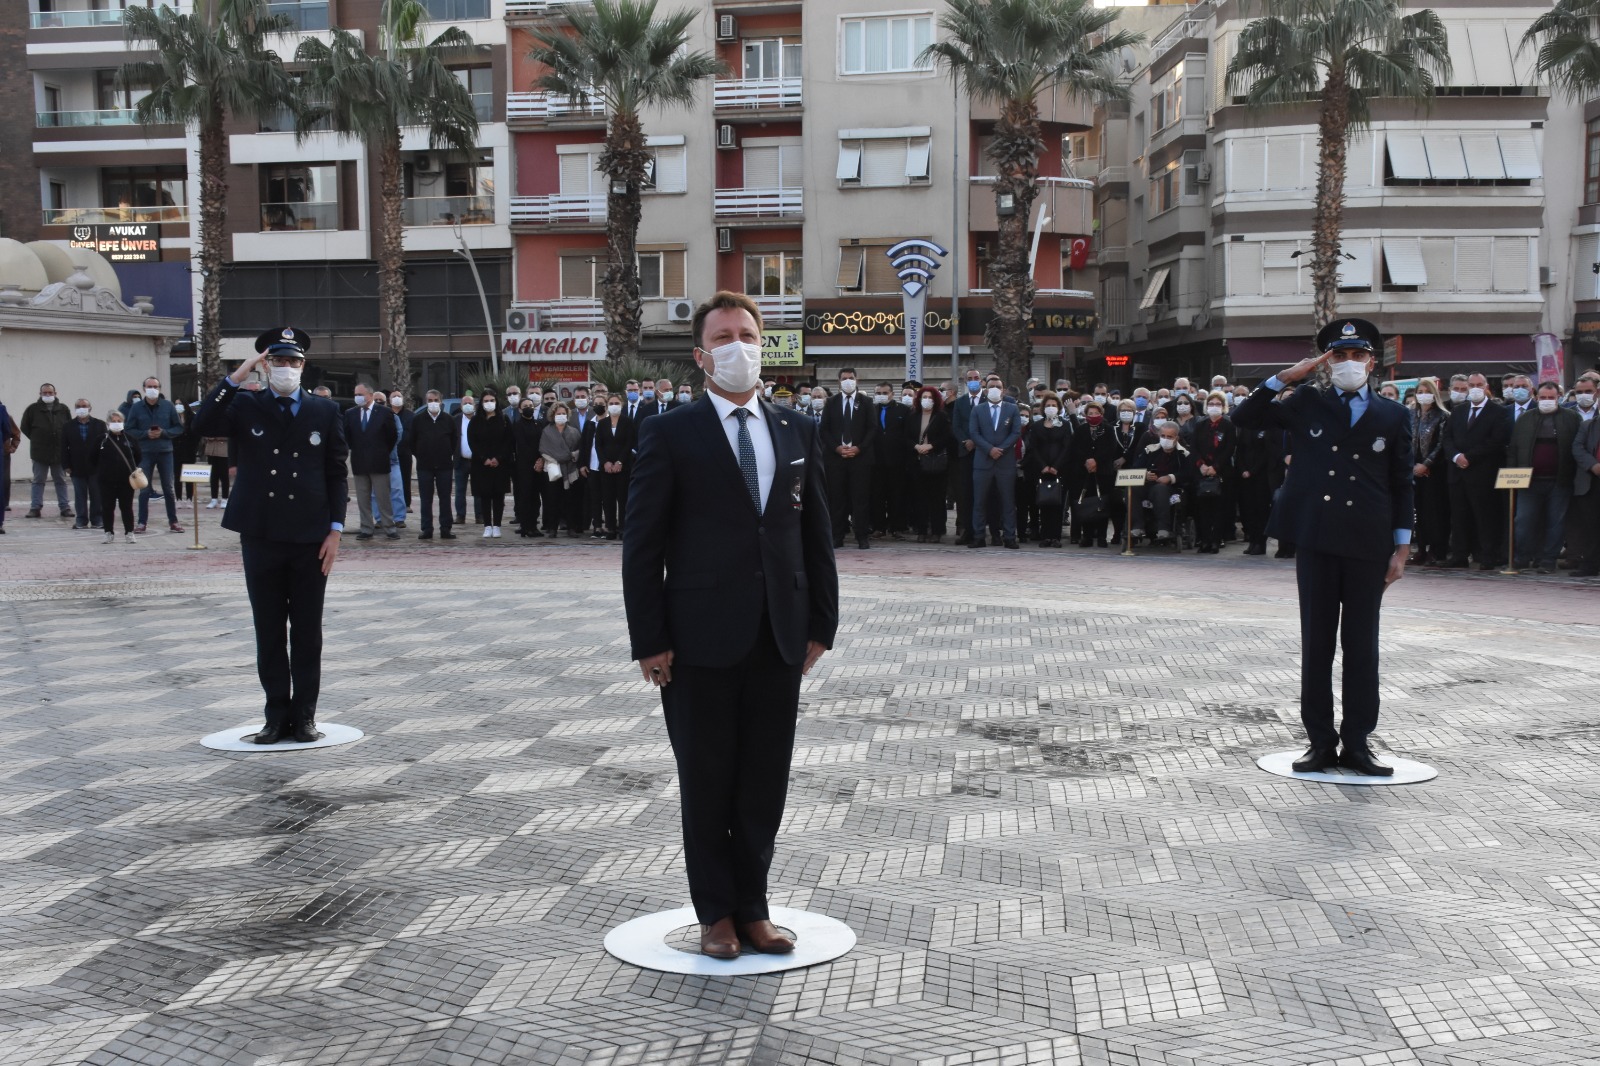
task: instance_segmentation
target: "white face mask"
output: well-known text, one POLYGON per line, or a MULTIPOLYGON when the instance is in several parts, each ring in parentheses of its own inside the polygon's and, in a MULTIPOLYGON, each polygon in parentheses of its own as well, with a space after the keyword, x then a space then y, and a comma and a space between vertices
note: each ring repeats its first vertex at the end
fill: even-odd
POLYGON ((1581 407, 1586 408, 1592 407, 1596 401, 1595 394, 1591 393, 1578 393, 1575 398, 1576 403, 1581 407))
POLYGON ((1543 414, 1552 414, 1558 409, 1558 401, 1554 399, 1540 399, 1538 402, 1539 411, 1543 414))
POLYGON ((436 416, 441 412, 442 406, 441 401, 429 401, 427 404, 427 409, 430 414, 436 416))
POLYGON ((798 397, 798 404, 802 407, 809 407, 813 401, 809 395, 802 395, 798 397))
POLYGON ((52 404, 56 402, 56 398, 55 394, 41 394, 40 397, 41 402, 48 404, 52 404))
POLYGON ((398 409, 402 407, 404 402, 403 396, 392 396, 389 400, 390 405, 395 408, 398 409))
POLYGON ((935 405, 932 397, 924 397, 920 402, 921 409, 925 411, 931 411, 935 405))
POLYGON ((678 399, 680 403, 688 403, 692 401, 692 393, 687 391, 678 393, 678 399))
POLYGON ((889 403, 890 397, 885 394, 875 394, 873 398, 873 404, 881 406, 885 406, 889 403))
POLYGON ((1223 414, 1223 407, 1219 404, 1207 405, 1206 412, 1209 417, 1218 418, 1223 414))
POLYGON ((590 401, 586 398, 578 398, 574 400, 574 405, 578 410, 582 411, 588 408, 590 401))
POLYGON ((86 418, 90 412, 88 408, 84 407, 79 407, 74 409, 74 418, 86 418))
POLYGON ((1000 402, 1002 395, 1001 389, 997 387, 990 387, 985 394, 990 403, 996 403, 1000 402))
POLYGON ((1484 401, 1486 394, 1484 389, 1480 387, 1472 387, 1468 389, 1467 397, 1468 401, 1475 405, 1482 403, 1484 401))
POLYGON ((568 416, 565 414, 558 414, 554 416, 554 421, 557 426, 565 426, 568 421, 568 416))
POLYGON ((1172 451, 1176 446, 1176 440, 1171 438, 1162 437, 1159 442, 1161 448, 1165 451, 1172 451))
POLYGON ((475 412, 475 405, 469 402, 461 404, 461 409, 464 414, 470 416, 475 412))
POLYGON ((1118 413, 1119 421, 1123 423, 1132 423, 1135 417, 1135 412, 1125 410, 1118 413))
POLYGON ((856 383, 854 379, 842 379, 840 382, 840 390, 847 395, 853 393, 856 388, 856 383))
POLYGON ((354 402, 357 407, 365 407, 368 403, 368 397, 363 394, 356 394, 354 398, 354 402))
POLYGON ((487 412, 493 412, 496 408, 497 405, 495 401, 491 400, 485 400, 482 405, 484 410, 487 412))
POLYGON ((284 395, 289 395, 299 388, 302 375, 302 368, 291 366, 272 366, 269 370, 268 378, 270 386, 278 393, 284 395))
POLYGON ((110 433, 119 434, 123 432, 124 428, 124 424, 121 422, 111 422, 107 424, 107 429, 110 433))
POLYGON ((509 407, 516 407, 520 405, 521 393, 509 392, 507 395, 507 403, 509 407))
POLYGON ((1347 360, 1332 364, 1330 371, 1330 378, 1334 386, 1342 391, 1355 392, 1368 382, 1368 370, 1365 360, 1347 360))
POLYGON ((158 388, 144 388, 144 396, 147 401, 154 401, 159 399, 160 393, 158 388))
POLYGON ((1433 393, 1419 393, 1415 394, 1417 403, 1422 406, 1430 406, 1436 401, 1433 393))
POLYGON ((612 416, 620 415, 622 411, 622 404, 609 404, 607 408, 608 413, 612 416))
POLYGON ((1450 391, 1450 398, 1452 403, 1459 404, 1467 401, 1468 395, 1465 391, 1457 390, 1450 391))
POLYGON ((759 345, 738 341, 732 341, 706 353, 711 358, 713 365, 709 373, 710 379, 722 389, 730 393, 741 394, 750 391, 758 384, 761 352, 759 345))
POLYGON ((911 406, 914 401, 914 397, 910 395, 902 395, 899 401, 902 405, 911 406))
POLYGON ((1175 410, 1180 415, 1186 415, 1190 413, 1192 409, 1191 405, 1185 404, 1177 404, 1175 410))
POLYGON ((773 394, 773 389, 769 386, 763 388, 763 395, 767 398, 771 398, 773 394))
POLYGON ((1044 412, 1045 417, 1051 420, 1056 420, 1059 416, 1059 407, 1052 405, 1045 407, 1044 412))

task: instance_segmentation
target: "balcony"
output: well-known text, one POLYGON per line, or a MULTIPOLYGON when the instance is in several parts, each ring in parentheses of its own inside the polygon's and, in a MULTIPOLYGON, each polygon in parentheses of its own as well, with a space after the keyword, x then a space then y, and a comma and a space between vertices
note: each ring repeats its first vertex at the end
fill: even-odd
POLYGON ((528 126, 541 125, 566 120, 570 122, 593 121, 605 122, 604 102, 593 96, 585 102, 575 101, 561 95, 538 91, 537 92, 508 92, 506 102, 506 119, 508 123, 528 126))
POLYGON ((325 31, 329 29, 329 5, 327 0, 273 0, 267 4, 269 15, 288 18, 289 22, 289 32, 304 32, 325 31))
POLYGON ((537 315, 538 329, 590 327, 604 325, 604 312, 602 303, 597 300, 576 298, 528 304, 515 304, 512 309, 529 311, 537 315))
POLYGON ((143 207, 84 207, 44 209, 42 220, 43 225, 79 225, 133 223, 187 223, 189 219, 188 207, 181 205, 162 205, 143 207))
MULTIPOLYGON (((1091 299, 1095 299, 1095 295, 1092 291, 1055 288, 1036 287, 1034 291, 1035 297, 1091 299)), ((992 290, 988 288, 971 288, 968 293, 975 296, 987 296, 992 294, 992 290)))
POLYGON ((804 312, 804 297, 798 294, 778 296, 752 296, 760 311, 765 325, 796 324, 802 321, 804 312))
POLYGON ((718 111, 760 111, 801 108, 802 104, 802 78, 746 79, 718 79, 714 85, 713 96, 714 108, 718 111))
POLYGON ((41 11, 30 12, 30 28, 37 29, 82 28, 120 25, 123 20, 123 9, 117 9, 41 11))
POLYGON ((403 226, 489 225, 494 223, 494 198, 490 196, 437 196, 405 198, 402 205, 403 226))
POLYGON ((1096 181, 1103 169, 1105 160, 1103 156, 1079 156, 1066 161, 1065 166, 1069 172, 1068 176, 1081 180, 1096 181))
POLYGON ((720 220, 800 219, 803 215, 803 191, 798 188, 734 188, 714 190, 714 216, 720 220))
MULTIPOLYGON (((1082 235, 1091 233, 1094 182, 1074 178, 1043 177, 1037 179, 1038 195, 1035 201, 1034 214, 1027 222, 1030 229, 1036 224, 1038 205, 1043 204, 1049 218, 1045 225, 1045 233, 1070 235, 1082 235)), ((999 228, 993 188, 994 177, 972 177, 969 187, 969 228, 976 232, 992 232, 999 228)))
POLYGON ((1129 179, 1127 165, 1115 165, 1102 168, 1094 178, 1097 188, 1108 189, 1117 186, 1127 187, 1129 179))
POLYGON ((261 232, 308 231, 330 231, 339 229, 339 204, 335 202, 293 202, 261 203, 261 232))
POLYGON ((546 194, 542 195, 512 197, 509 202, 509 220, 512 225, 564 226, 570 227, 604 225, 607 215, 607 204, 605 195, 546 194))
POLYGON ((490 0, 421 0, 430 22, 483 20, 490 17, 490 0))
POLYGON ((560 15, 566 6, 565 0, 505 0, 504 7, 505 14, 508 19, 542 19, 560 15))
POLYGON ((41 128, 80 128, 135 125, 137 121, 136 110, 125 108, 110 109, 36 112, 36 127, 41 128))

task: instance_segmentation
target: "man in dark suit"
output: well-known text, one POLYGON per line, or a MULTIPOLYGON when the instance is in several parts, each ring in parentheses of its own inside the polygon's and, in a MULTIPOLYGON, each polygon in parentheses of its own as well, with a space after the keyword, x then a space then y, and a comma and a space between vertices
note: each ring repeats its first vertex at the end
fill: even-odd
POLYGON ((106 433, 106 423, 92 416, 92 406, 87 399, 79 398, 74 405, 73 419, 62 428, 61 456, 64 472, 72 481, 76 514, 74 529, 101 528, 101 496, 97 472, 102 440, 106 433))
POLYGON ((702 929, 701 952, 713 958, 735 958, 742 939, 759 951, 783 953, 795 945, 768 920, 767 875, 783 810, 803 675, 832 644, 838 624, 838 592, 818 431, 813 422, 763 400, 759 394, 760 312, 748 296, 719 291, 693 317, 697 363, 707 374, 707 393, 699 401, 646 420, 641 427, 624 534, 623 589, 631 646, 644 678, 660 687, 665 718, 679 773, 689 891, 702 929))
POLYGON ((1490 401, 1486 377, 1480 373, 1469 376, 1467 403, 1455 405, 1445 423, 1441 453, 1449 464, 1447 478, 1451 515, 1451 549, 1447 567, 1466 567, 1469 553, 1476 556, 1480 570, 1491 570, 1504 563, 1502 534, 1505 518, 1495 484, 1511 436, 1512 418, 1507 407, 1490 401))
POLYGON ((310 338, 295 328, 269 330, 256 339, 256 354, 210 391, 193 419, 197 435, 227 437, 238 470, 221 525, 239 534, 244 571, 256 631, 258 674, 266 696, 265 725, 254 737, 255 744, 274 744, 286 735, 306 744, 322 737, 314 724, 320 685, 323 604, 327 579, 337 555, 348 501, 347 448, 337 403, 303 391, 299 382, 310 338), (249 374, 268 367, 269 389, 253 392, 240 390, 249 374))
POLYGON ((951 416, 951 427, 956 441, 957 457, 955 480, 955 493, 957 530, 955 544, 960 545, 969 543, 973 538, 971 521, 974 453, 975 445, 970 437, 971 413, 981 403, 982 377, 977 369, 967 369, 961 392, 954 398, 951 416))
POLYGON ((986 389, 984 401, 972 409, 967 437, 973 442, 972 528, 968 548, 983 548, 985 528, 1000 524, 1004 547, 1018 549, 1015 511, 1016 445, 1021 435, 1022 424, 1018 405, 1005 396, 997 382, 986 389), (998 516, 990 512, 991 505, 998 508, 998 516))
POLYGON ((1268 524, 1269 535, 1295 543, 1302 641, 1301 713, 1310 748, 1292 767, 1298 772, 1320 772, 1337 765, 1371 776, 1390 776, 1394 770, 1375 761, 1368 742, 1379 716, 1379 616, 1384 589, 1405 574, 1414 517, 1411 415, 1405 407, 1374 392, 1368 380, 1384 338, 1374 325, 1361 319, 1335 319, 1316 335, 1319 354, 1264 381, 1236 410, 1233 421, 1244 431, 1285 429, 1294 435, 1294 473, 1284 483, 1268 524), (1343 647, 1343 722, 1335 729, 1332 667, 1336 644, 1343 647), (1282 388, 1300 381, 1327 363, 1332 387, 1301 386, 1285 403, 1272 402, 1282 388))
POLYGON ((344 432, 349 445, 353 490, 356 496, 361 526, 356 539, 364 541, 373 539, 375 528, 383 531, 389 540, 399 539, 400 535, 394 524, 391 495, 390 457, 398 442, 398 429, 394 416, 381 401, 376 401, 372 392, 366 385, 355 385, 356 406, 344 413, 344 432), (378 525, 374 526, 373 507, 375 499, 378 525))
POLYGON ((857 374, 852 367, 838 371, 840 391, 826 402, 819 426, 829 493, 829 508, 832 518, 834 548, 843 547, 847 530, 853 526, 858 548, 869 549, 872 530, 870 515, 870 494, 877 433, 871 405, 857 393, 857 374))
POLYGON ((438 390, 429 390, 426 395, 424 408, 414 416, 407 435, 416 466, 421 502, 419 539, 428 540, 433 538, 433 502, 437 492, 438 518, 441 539, 453 540, 451 495, 455 460, 459 456, 458 445, 459 432, 456 417, 443 410, 442 397, 438 390))
POLYGON ((907 436, 908 408, 894 400, 894 387, 885 383, 876 386, 873 398, 872 417, 876 425, 870 505, 871 523, 880 536, 887 534, 898 540, 902 531, 907 527, 906 498, 908 484, 911 443, 907 436))

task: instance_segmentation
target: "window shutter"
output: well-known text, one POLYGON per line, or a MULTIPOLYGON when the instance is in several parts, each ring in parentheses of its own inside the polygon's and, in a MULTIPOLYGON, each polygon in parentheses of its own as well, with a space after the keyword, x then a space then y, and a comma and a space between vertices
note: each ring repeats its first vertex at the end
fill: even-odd
POLYGON ((1395 178, 1403 180, 1425 180, 1431 176, 1421 135, 1413 132, 1391 131, 1387 136, 1387 148, 1390 167, 1395 178))
POLYGON ((849 291, 861 291, 863 283, 864 248, 860 246, 842 246, 840 252, 840 261, 836 284, 837 288, 849 291))
POLYGON ((1453 291, 1456 287, 1455 264, 1455 237, 1432 237, 1421 239, 1422 258, 1427 277, 1426 288, 1435 291, 1453 291))
POLYGON ((1263 292, 1263 246, 1261 242, 1229 242, 1226 246, 1226 292, 1230 295, 1257 296, 1263 292))
POLYGON ((1495 269, 1495 239, 1490 237, 1473 236, 1457 238, 1455 248, 1455 291, 1466 292, 1487 292, 1491 290, 1495 269))
POLYGON ((1495 291, 1508 293, 1529 291, 1531 239, 1524 237, 1498 237, 1493 239, 1493 287, 1495 291))
POLYGON ((1102 305, 1104 309, 1105 324, 1114 326, 1128 324, 1128 310, 1126 294, 1126 279, 1119 274, 1101 280, 1102 305))
POLYGON ((1265 189, 1266 153, 1266 140, 1261 137, 1243 137, 1230 139, 1227 180, 1229 191, 1248 192, 1265 189))
POLYGON ((1290 257, 1300 247, 1297 241, 1270 241, 1263 243, 1263 290, 1266 295, 1296 295, 1299 291, 1300 259, 1290 257))
POLYGON ((658 192, 686 192, 686 155, 684 145, 658 147, 654 150, 656 159, 655 187, 658 192))
POLYGON ((1600 274, 1593 273, 1592 264, 1600 260, 1600 234, 1584 234, 1577 237, 1577 255, 1574 270, 1574 298, 1580 300, 1589 300, 1600 299, 1600 274))
POLYGON ((1499 141, 1507 178, 1511 179, 1536 180, 1542 176, 1538 151, 1531 130, 1499 134, 1499 141))
POLYGON ((570 153, 559 155, 560 181, 561 194, 565 196, 587 196, 595 194, 595 190, 601 187, 595 179, 595 167, 598 157, 587 153, 570 153))
POLYGON ((1341 260, 1338 268, 1340 289, 1368 288, 1373 285, 1372 262, 1372 241, 1368 238, 1355 238, 1342 242, 1340 249, 1356 258, 1348 260, 1341 260))
MULTIPOLYGON (((1375 141, 1371 134, 1363 132, 1352 136, 1348 147, 1345 186, 1346 190, 1363 189, 1381 185, 1381 175, 1375 173, 1375 141)), ((1315 139, 1312 138, 1310 151, 1311 155, 1309 183, 1314 189, 1316 178, 1316 154, 1315 139)))
POLYGON ((593 268, 589 261, 590 255, 567 255, 560 258, 561 278, 561 299, 594 299, 593 279, 593 268))
POLYGON ((901 282, 891 261, 884 253, 889 245, 864 247, 866 283, 865 292, 874 293, 892 293, 898 291, 901 282))
POLYGON ((686 286, 685 252, 680 250, 663 252, 663 295, 667 297, 683 297, 687 295, 686 286))
POLYGON ((1432 179, 1449 180, 1461 180, 1469 176, 1463 153, 1460 135, 1456 133, 1438 132, 1430 132, 1422 134, 1432 179))
POLYGON ((1386 238, 1382 241, 1386 275, 1390 284, 1398 286, 1426 286, 1429 281, 1422 254, 1420 238, 1386 238))
POLYGON ((779 157, 780 173, 779 187, 787 189, 798 189, 803 187, 804 181, 802 154, 802 146, 798 144, 787 144, 779 147, 779 157))
POLYGON ((749 190, 766 189, 775 189, 779 187, 780 167, 780 149, 775 146, 748 148, 743 149, 744 188, 749 190))
POLYGON ((1466 24, 1476 76, 1476 83, 1485 86, 1505 87, 1518 84, 1513 57, 1514 48, 1507 35, 1507 29, 1503 20, 1483 19, 1471 19, 1466 24))
POLYGON ((836 177, 839 182, 859 181, 861 176, 862 141, 841 141, 836 177))
POLYGON ((863 142, 862 185, 867 186, 896 186, 905 184, 906 150, 906 141, 897 139, 874 139, 863 142))
POLYGON ((1467 174, 1470 178, 1478 180, 1498 180, 1507 177, 1501 156, 1498 137, 1492 133, 1466 133, 1461 136, 1467 174))
POLYGON ((1138 306, 1141 310, 1150 308, 1157 302, 1163 287, 1169 276, 1171 267, 1161 267, 1152 272, 1150 276, 1142 298, 1138 306))
POLYGON ((930 138, 917 138, 909 141, 906 159, 905 174, 908 180, 918 181, 929 179, 930 138))
POLYGON ((1293 135, 1283 135, 1266 140, 1266 189, 1276 191, 1284 191, 1300 188, 1300 161, 1301 137, 1293 135))

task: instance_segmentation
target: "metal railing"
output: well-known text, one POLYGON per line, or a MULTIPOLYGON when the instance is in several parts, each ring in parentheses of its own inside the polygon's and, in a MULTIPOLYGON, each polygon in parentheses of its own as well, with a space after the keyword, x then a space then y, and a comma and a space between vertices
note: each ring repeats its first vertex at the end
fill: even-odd
POLYGON ((774 323, 797 322, 803 319, 804 307, 804 298, 801 294, 777 296, 752 296, 762 314, 763 320, 769 324, 774 323))
POLYGON ((136 112, 128 108, 37 112, 35 125, 40 128, 77 128, 130 125, 137 123, 136 112))
POLYGON ((558 14, 567 6, 566 0, 505 0, 504 9, 507 17, 543 17, 558 14))
POLYGON ((540 328, 548 328, 601 325, 604 321, 603 305, 598 300, 574 298, 527 305, 522 304, 514 305, 517 310, 537 311, 540 328))
POLYGON ((799 107, 802 103, 802 78, 744 79, 718 79, 714 84, 713 97, 715 109, 758 109, 799 107))
POLYGON ((154 206, 46 208, 42 213, 42 224, 47 225, 87 225, 91 224, 189 222, 188 208, 184 205, 162 205, 154 206))
MULTIPOLYGON (((1095 181, 1071 177, 1042 176, 1035 179, 1039 188, 1054 187, 1075 188, 1091 190, 1095 187, 1095 181)), ((991 175, 976 175, 969 179, 972 184, 994 184, 998 179, 991 175)))
POLYGON ((803 216, 803 191, 798 188, 732 188, 714 190, 714 216, 721 217, 761 218, 766 217, 778 218, 803 216))
POLYGON ((1180 41, 1192 37, 1204 37, 1204 29, 1213 6, 1211 2, 1204 2, 1199 4, 1173 23, 1155 38, 1148 53, 1150 62, 1157 60, 1168 50, 1180 41))
POLYGON ((607 214, 606 196, 549 194, 543 195, 511 197, 509 203, 509 219, 512 224, 587 224, 604 222, 607 214))
POLYGON ((440 21, 482 20, 490 17, 490 0, 421 0, 422 4, 431 20, 440 21))
POLYGON ((261 203, 261 231, 320 231, 339 229, 338 202, 261 203))
POLYGON ((78 28, 119 25, 123 20, 123 8, 113 9, 70 10, 42 12, 38 11, 30 13, 30 27, 36 29, 61 28, 78 28))
POLYGON ((329 29, 329 5, 327 0, 271 0, 267 6, 269 15, 289 17, 290 29, 295 32, 322 31, 329 29))
POLYGON ((512 92, 507 94, 506 107, 506 118, 508 122, 541 122, 568 117, 604 117, 604 103, 596 97, 591 96, 586 102, 579 102, 560 95, 538 91, 534 92, 512 92))
POLYGON ((402 205, 403 224, 407 226, 464 225, 488 225, 495 221, 493 196, 482 195, 478 196, 442 196, 405 198, 402 205))
MULTIPOLYGON (((1096 296, 1092 291, 1055 288, 1035 287, 1034 296, 1061 297, 1071 297, 1087 299, 1092 299, 1096 296)), ((975 287, 968 290, 971 295, 988 295, 992 294, 992 289, 975 287)))

